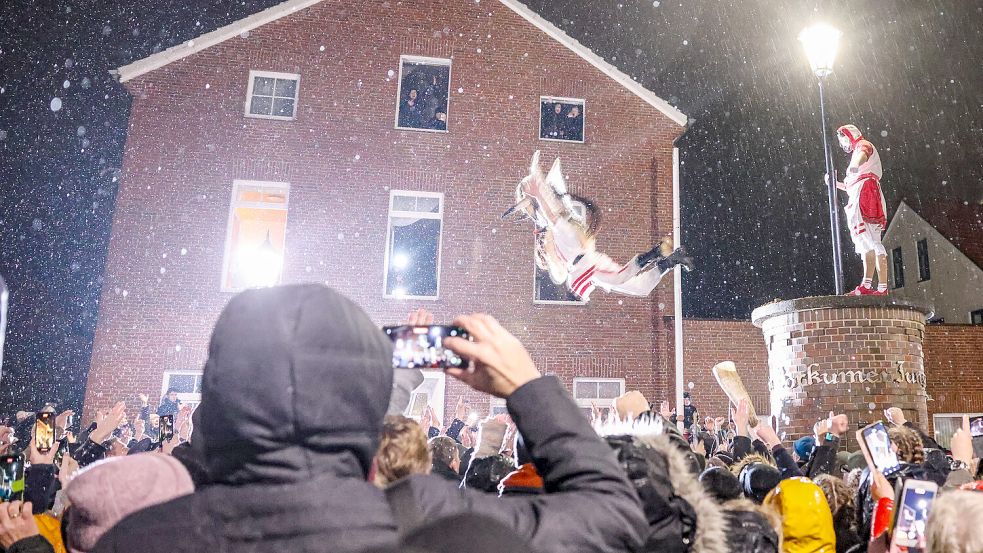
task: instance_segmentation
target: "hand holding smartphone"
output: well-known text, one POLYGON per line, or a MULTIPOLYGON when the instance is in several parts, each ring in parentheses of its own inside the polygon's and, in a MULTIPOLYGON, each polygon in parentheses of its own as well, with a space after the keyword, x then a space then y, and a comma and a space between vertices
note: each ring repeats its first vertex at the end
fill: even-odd
POLYGON ((24 457, 21 455, 6 455, 0 457, 0 502, 23 501, 25 484, 24 467, 24 457))
POLYGON ((47 454, 53 448, 55 439, 55 432, 54 425, 55 417, 54 413, 45 411, 36 413, 35 418, 34 437, 35 443, 35 447, 40 454, 47 454))
POLYGON ((896 453, 891 447, 891 442, 886 428, 880 420, 863 428, 857 432, 857 438, 868 465, 872 470, 876 469, 886 476, 890 476, 902 467, 896 453))
POLYGON ((896 503, 894 511, 895 515, 894 528, 892 535, 892 545, 907 547, 909 552, 913 552, 916 548, 921 551, 926 545, 925 530, 931 508, 938 491, 938 487, 936 483, 929 481, 906 479, 900 497, 896 503))
POLYGON ((394 348, 392 365, 394 369, 431 369, 442 370, 450 368, 463 368, 468 366, 468 361, 443 346, 443 339, 450 337, 457 337, 469 339, 467 331, 460 327, 444 325, 403 325, 383 327, 383 330, 394 344, 394 348))
POLYGON ((159 425, 159 441, 161 445, 172 440, 174 436, 174 414, 169 415, 161 415, 159 425))

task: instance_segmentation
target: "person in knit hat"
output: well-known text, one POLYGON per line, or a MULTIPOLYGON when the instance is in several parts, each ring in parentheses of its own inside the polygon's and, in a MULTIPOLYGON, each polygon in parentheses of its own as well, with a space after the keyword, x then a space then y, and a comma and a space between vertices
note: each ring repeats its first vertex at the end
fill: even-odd
POLYGON ((761 504, 768 493, 772 491, 782 480, 780 470, 769 463, 761 462, 752 462, 745 465, 738 474, 738 478, 740 482, 744 495, 756 503, 761 504))
POLYGON ((65 515, 67 521, 66 538, 68 550, 72 553, 82 553, 92 550, 102 535, 128 515, 150 506, 166 502, 178 497, 193 493, 194 488, 190 474, 179 461, 170 456, 150 453, 115 458, 96 463, 79 472, 68 485, 66 493, 71 504, 65 515))
POLYGON ((700 474, 699 479, 705 490, 719 502, 721 503, 742 497, 742 489, 740 481, 727 468, 719 467, 709 467, 700 474))

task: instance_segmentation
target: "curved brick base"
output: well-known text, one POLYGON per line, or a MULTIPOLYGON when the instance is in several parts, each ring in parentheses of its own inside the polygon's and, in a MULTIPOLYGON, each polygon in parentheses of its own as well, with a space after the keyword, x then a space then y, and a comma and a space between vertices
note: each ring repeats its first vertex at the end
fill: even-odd
MULTIPOLYGON (((883 297, 828 296, 804 298, 768 304, 753 311, 751 320, 762 330, 768 351, 769 383, 772 414, 781 414, 780 427, 790 438, 811 434, 814 423, 832 411, 849 415, 852 430, 883 418, 883 409, 894 406, 903 409, 909 420, 928 429, 922 344, 926 319, 931 315, 931 309, 911 302, 883 297)), ((855 448, 855 437, 851 431, 848 437, 849 448, 855 448)))

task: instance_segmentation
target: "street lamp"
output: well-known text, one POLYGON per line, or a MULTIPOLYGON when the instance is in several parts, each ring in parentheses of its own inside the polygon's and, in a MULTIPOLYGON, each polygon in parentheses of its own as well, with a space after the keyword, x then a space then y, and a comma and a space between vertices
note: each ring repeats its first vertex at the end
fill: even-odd
POLYGON ((833 64, 838 48, 838 42, 842 34, 839 30, 820 22, 805 29, 797 36, 805 50, 812 70, 818 79, 826 171, 829 176, 828 191, 835 286, 837 295, 842 295, 844 291, 841 253, 839 215, 836 181, 827 134, 827 125, 824 101, 824 80, 833 73, 833 64))

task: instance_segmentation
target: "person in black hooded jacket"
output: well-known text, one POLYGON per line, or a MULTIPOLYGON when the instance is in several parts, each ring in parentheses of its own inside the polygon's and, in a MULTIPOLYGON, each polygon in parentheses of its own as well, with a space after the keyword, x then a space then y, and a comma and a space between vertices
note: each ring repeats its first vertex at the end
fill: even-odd
MULTIPOLYGON (((202 401, 195 413, 195 430, 191 440, 208 472, 208 485, 190 495, 129 515, 102 537, 92 553, 116 552, 175 553, 198 551, 268 552, 273 551, 346 553, 396 544, 398 506, 390 506, 382 492, 366 481, 392 391, 392 343, 356 304, 322 285, 292 285, 242 292, 228 303, 215 326, 203 375, 202 401)), ((488 316, 459 318, 475 342, 448 340, 445 344, 476 363, 472 369, 446 371, 477 389, 505 397, 520 429, 529 425, 530 447, 554 493, 548 500, 513 502, 507 506, 492 495, 460 492, 467 505, 458 511, 479 511, 499 520, 524 521, 513 526, 524 540, 531 538, 539 551, 622 551, 635 546, 645 523, 638 500, 606 446, 596 436, 556 379, 541 377, 520 342, 488 316), (575 463, 568 461, 568 451, 582 452, 575 463)), ((455 485, 438 477, 413 476, 396 483, 436 477, 433 487, 458 491, 455 485)))

